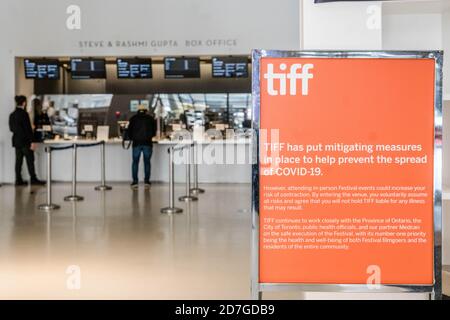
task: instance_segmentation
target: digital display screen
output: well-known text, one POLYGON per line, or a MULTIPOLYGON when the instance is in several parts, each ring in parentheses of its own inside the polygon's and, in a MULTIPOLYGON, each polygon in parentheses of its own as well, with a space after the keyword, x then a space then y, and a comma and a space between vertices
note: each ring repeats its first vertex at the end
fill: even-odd
POLYGON ((25 75, 26 79, 43 79, 58 80, 60 76, 59 61, 57 60, 38 60, 24 59, 25 75))
POLYGON ((131 100, 130 103, 130 112, 137 112, 139 107, 139 100, 131 100))
POLYGON ((200 62, 198 58, 184 58, 168 57, 164 59, 165 78, 200 78, 200 62))
POLYGON ((212 76, 219 78, 248 78, 248 61, 247 57, 212 57, 212 76))
POLYGON ((124 59, 120 58, 116 60, 117 70, 117 77, 123 79, 145 79, 152 78, 152 63, 151 59, 124 59))
POLYGON ((72 79, 102 79, 106 78, 106 73, 105 60, 101 59, 87 59, 75 58, 71 60, 71 73, 72 79))

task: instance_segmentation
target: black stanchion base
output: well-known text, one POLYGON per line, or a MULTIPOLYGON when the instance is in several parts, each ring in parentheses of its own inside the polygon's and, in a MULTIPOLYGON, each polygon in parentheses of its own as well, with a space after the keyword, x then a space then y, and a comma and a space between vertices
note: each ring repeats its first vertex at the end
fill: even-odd
POLYGON ((38 206, 38 209, 42 211, 50 211, 60 209, 60 206, 55 204, 42 204, 38 206))
POLYGON ((195 195, 201 194, 205 193, 205 190, 200 188, 194 188, 190 189, 190 192, 195 195))
POLYGON ((84 197, 76 195, 70 195, 65 197, 64 196, 64 201, 83 201, 84 199, 84 197))
POLYGON ((111 186, 103 185, 98 185, 100 186, 96 186, 95 189, 97 191, 103 191, 112 190, 112 187, 111 186))
POLYGON ((194 196, 188 195, 180 197, 179 196, 179 201, 188 202, 194 201, 198 201, 198 198, 194 196))
POLYGON ((166 214, 176 214, 181 213, 184 211, 180 208, 174 207, 166 207, 161 209, 161 213, 166 214))

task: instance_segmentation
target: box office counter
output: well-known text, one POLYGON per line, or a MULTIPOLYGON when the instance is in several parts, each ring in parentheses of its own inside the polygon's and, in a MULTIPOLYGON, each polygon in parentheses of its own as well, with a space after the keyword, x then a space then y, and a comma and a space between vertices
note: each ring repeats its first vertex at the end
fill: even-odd
MULTIPOLYGON (((252 144, 250 139, 226 139, 222 140, 197 141, 197 152, 199 179, 199 183, 251 183, 252 144)), ((111 139, 106 142, 106 180, 110 182, 131 182, 131 170, 132 158, 131 149, 123 149, 122 139, 111 139)), ((77 181, 82 182, 99 182, 101 175, 101 145, 78 148, 77 171, 77 181)), ((153 142, 152 169, 151 181, 158 182, 169 182, 169 159, 168 148, 185 144, 177 141, 165 140, 158 140, 153 142)), ((52 177, 55 182, 69 182, 72 178, 72 150, 52 151, 52 177)), ((57 140, 46 140, 40 144, 36 152, 36 168, 40 177, 46 177, 46 163, 45 146, 61 147, 75 143, 81 146, 98 142, 97 140, 75 139, 68 140, 61 139, 57 140)), ((175 152, 175 183, 185 182, 185 164, 176 164, 181 160, 182 154, 175 152)), ((141 158, 139 175, 141 181, 144 175, 142 156, 141 158)))

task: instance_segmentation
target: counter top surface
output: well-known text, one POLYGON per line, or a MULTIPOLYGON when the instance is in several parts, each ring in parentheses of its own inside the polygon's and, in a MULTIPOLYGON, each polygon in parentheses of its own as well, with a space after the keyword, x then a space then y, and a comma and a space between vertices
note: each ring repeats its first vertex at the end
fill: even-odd
MULTIPOLYGON (((223 139, 221 140, 210 140, 196 141, 197 144, 251 144, 251 140, 249 139, 223 139)), ((160 140, 156 142, 159 144, 165 145, 164 144, 170 145, 174 145, 181 144, 179 145, 186 144, 190 144, 194 142, 192 140, 178 141, 169 140, 165 139, 166 140, 160 140)))
MULTIPOLYGON (((86 144, 90 144, 100 142, 96 140, 78 139, 73 139, 69 140, 61 139, 56 140, 52 140, 46 140, 42 143, 50 145, 66 145, 75 143, 81 145, 86 144)), ((197 144, 241 144, 251 144, 251 139, 224 139, 222 140, 211 140, 197 141, 197 144)), ((189 144, 193 142, 192 140, 179 141, 175 141, 166 139, 162 140, 153 141, 154 144, 165 145, 176 145, 189 144)), ((111 139, 107 141, 106 140, 106 144, 121 144, 123 140, 119 139, 111 139)))
MULTIPOLYGON (((50 140, 44 140, 44 144, 60 145, 79 144, 91 144, 101 142, 96 140, 80 139, 69 139, 71 140, 62 139, 54 140, 56 139, 52 139, 50 140)), ((108 144, 121 144, 123 140, 117 139, 112 139, 105 142, 108 144)))

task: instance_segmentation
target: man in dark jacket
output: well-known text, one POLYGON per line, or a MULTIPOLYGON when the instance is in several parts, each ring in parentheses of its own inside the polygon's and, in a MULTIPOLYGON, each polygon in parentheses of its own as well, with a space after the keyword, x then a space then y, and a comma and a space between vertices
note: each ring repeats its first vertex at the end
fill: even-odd
POLYGON ((22 96, 15 96, 16 104, 16 110, 10 114, 9 121, 9 126, 10 130, 13 134, 12 140, 12 144, 16 151, 16 162, 15 167, 16 185, 19 186, 28 184, 22 179, 21 171, 22 171, 23 158, 25 157, 32 185, 42 185, 46 183, 39 180, 36 175, 34 164, 34 151, 35 145, 33 142, 34 136, 33 131, 28 113, 25 110, 27 103, 26 97, 22 96))
POLYGON ((144 158, 145 177, 144 182, 146 188, 150 187, 151 166, 152 146, 152 139, 156 133, 156 123, 155 118, 148 114, 147 110, 144 106, 140 106, 138 112, 130 119, 127 132, 128 134, 128 138, 133 142, 132 151, 133 160, 132 165, 132 177, 133 181, 131 185, 132 188, 138 188, 138 171, 141 152, 144 158))

